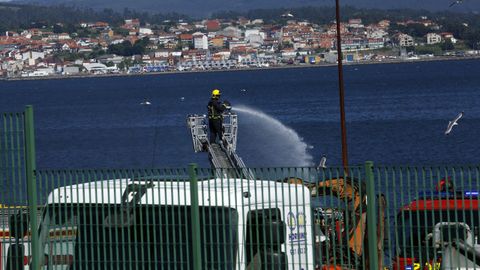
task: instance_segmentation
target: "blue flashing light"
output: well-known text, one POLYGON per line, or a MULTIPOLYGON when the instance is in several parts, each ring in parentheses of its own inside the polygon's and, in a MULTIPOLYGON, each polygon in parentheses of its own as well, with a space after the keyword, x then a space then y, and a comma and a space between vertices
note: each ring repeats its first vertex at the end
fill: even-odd
POLYGON ((412 265, 406 265, 405 268, 405 270, 413 270, 414 269, 412 265))
POLYGON ((480 191, 469 191, 449 192, 441 191, 443 192, 435 191, 421 191, 419 194, 420 197, 426 199, 430 198, 434 199, 451 198, 462 198, 462 196, 465 198, 478 198, 480 194, 479 195, 480 191))

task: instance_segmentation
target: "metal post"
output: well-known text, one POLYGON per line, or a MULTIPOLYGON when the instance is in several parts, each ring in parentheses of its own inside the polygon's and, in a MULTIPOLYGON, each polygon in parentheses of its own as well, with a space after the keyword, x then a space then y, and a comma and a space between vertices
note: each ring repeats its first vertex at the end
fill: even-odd
POLYGON ((376 200, 374 180, 373 167, 373 161, 365 161, 365 173, 367 193, 367 226, 368 248, 368 252, 369 270, 378 270, 378 261, 377 238, 377 230, 376 207, 376 200))
POLYGON ((348 155, 347 147, 346 128, 345 118, 344 99, 344 88, 343 69, 342 62, 343 58, 341 46, 341 42, 340 19, 340 7, 339 0, 336 0, 336 12, 337 46, 337 64, 338 68, 339 88, 340 110, 341 129, 342 151, 342 160, 345 174, 347 173, 348 163, 348 155))
POLYGON ((28 201, 30 223, 31 241, 31 252, 32 258, 31 265, 31 269, 40 269, 40 259, 38 235, 37 212, 37 207, 36 174, 35 142, 34 129, 33 107, 29 105, 25 107, 24 120, 25 144, 25 165, 27 185, 28 201))
POLYGON ((202 268, 201 248, 200 229, 199 205, 198 198, 198 190, 197 169, 197 165, 193 163, 189 165, 190 187, 191 211, 192 231, 193 259, 194 265, 193 270, 201 270, 202 268))

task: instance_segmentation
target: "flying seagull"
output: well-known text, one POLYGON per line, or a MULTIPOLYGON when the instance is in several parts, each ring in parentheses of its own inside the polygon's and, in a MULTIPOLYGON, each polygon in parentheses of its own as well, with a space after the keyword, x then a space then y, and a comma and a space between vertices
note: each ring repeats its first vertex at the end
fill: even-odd
POLYGON ((282 17, 287 18, 293 18, 294 17, 293 14, 292 14, 289 12, 282 14, 282 17))
POLYGON ((318 167, 317 165, 317 169, 321 169, 324 168, 322 169, 326 168, 326 155, 323 155, 320 161, 318 167))
POLYGON ((144 105, 151 105, 151 102, 150 102, 145 98, 143 102, 139 104, 144 105))
POLYGON ((445 132, 445 135, 449 135, 452 130, 452 128, 456 125, 458 125, 457 121, 462 117, 464 112, 459 113, 452 121, 449 121, 449 123, 445 132))
POLYGON ((459 4, 463 2, 463 0, 457 0, 453 2, 448 6, 451 7, 455 5, 455 4, 459 4))

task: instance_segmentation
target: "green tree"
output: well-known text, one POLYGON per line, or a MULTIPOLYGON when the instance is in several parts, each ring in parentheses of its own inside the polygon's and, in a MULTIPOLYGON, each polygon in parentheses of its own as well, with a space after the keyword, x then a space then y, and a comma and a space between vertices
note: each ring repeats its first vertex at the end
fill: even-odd
POLYGON ((54 53, 54 58, 59 59, 62 61, 74 61, 80 58, 80 55, 74 53, 66 52, 59 52, 55 54, 54 53))
POLYGON ((125 70, 126 69, 126 65, 124 61, 122 61, 122 62, 118 64, 119 71, 120 70, 125 70))
POLYGON ((125 41, 119 44, 112 44, 108 46, 108 53, 115 54, 123 56, 131 56, 132 54, 132 45, 129 41, 125 41))
POLYGON ((394 34, 399 32, 407 34, 413 37, 422 37, 424 36, 431 31, 430 29, 421 24, 416 23, 407 25, 402 25, 394 23, 392 23, 389 30, 390 34, 394 34))
POLYGON ((119 44, 113 44, 108 47, 108 53, 116 54, 119 55, 124 56, 128 56, 144 54, 146 51, 146 47, 150 42, 148 37, 145 37, 145 38, 138 40, 133 46, 129 41, 125 41, 119 44))
POLYGON ((422 55, 423 54, 427 54, 440 55, 442 52, 442 50, 440 46, 435 44, 436 45, 429 45, 419 46, 415 47, 415 50, 416 54, 422 55))
POLYGON ((144 37, 136 42, 133 47, 133 54, 144 54, 146 51, 146 47, 149 45, 150 41, 148 37, 144 37))
POLYGON ((480 49, 480 29, 469 29, 469 30, 465 32, 464 40, 467 46, 468 46, 473 49, 477 49, 476 50, 480 49))
POLYGON ((454 49, 454 45, 450 39, 447 39, 443 42, 442 42, 440 46, 443 51, 449 51, 454 49))
POLYGON ((63 28, 64 32, 71 34, 75 33, 77 31, 77 27, 72 23, 69 23, 65 25, 64 26, 63 28))
POLYGON ((128 30, 123 28, 117 27, 115 28, 113 28, 113 32, 116 34, 118 34, 125 37, 126 36, 128 36, 129 32, 128 30))
POLYGON ((54 32, 52 33, 56 33, 56 34, 65 32, 63 27, 62 26, 58 24, 54 24, 53 27, 52 31, 54 32))
POLYGON ((77 32, 78 37, 83 38, 89 37, 90 36, 90 32, 86 29, 82 29, 84 28, 80 29, 77 32))
POLYGON ((104 55, 106 52, 99 46, 95 46, 91 52, 85 55, 85 58, 89 59, 93 59, 98 57, 99 56, 104 55))
POLYGON ((431 31, 429 28, 422 24, 410 24, 409 27, 409 34, 415 37, 422 37, 424 36, 431 31))

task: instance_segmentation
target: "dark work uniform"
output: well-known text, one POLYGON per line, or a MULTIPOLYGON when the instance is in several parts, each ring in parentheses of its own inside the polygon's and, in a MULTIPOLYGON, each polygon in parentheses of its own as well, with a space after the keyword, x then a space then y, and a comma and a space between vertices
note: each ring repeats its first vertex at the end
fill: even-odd
POLYGON ((216 143, 217 134, 220 142, 221 138, 222 140, 222 132, 223 134, 222 126, 223 118, 222 114, 224 110, 225 112, 226 107, 222 104, 221 103, 218 98, 211 98, 207 106, 208 110, 209 126, 210 136, 209 141, 210 139, 210 143, 216 143))

